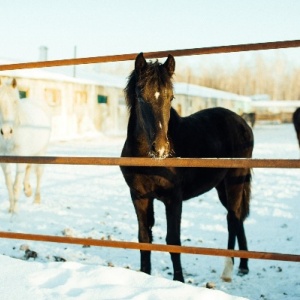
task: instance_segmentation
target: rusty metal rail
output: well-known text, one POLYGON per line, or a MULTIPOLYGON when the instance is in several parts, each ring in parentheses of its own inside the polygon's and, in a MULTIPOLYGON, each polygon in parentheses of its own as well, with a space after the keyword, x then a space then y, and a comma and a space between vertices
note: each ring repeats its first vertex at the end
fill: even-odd
POLYGON ((233 158, 170 158, 162 159, 146 158, 138 157, 140 158, 126 157, 68 157, 46 156, 37 157, 35 156, 0 156, 0 163, 21 163, 44 164, 55 164, 78 165, 99 165, 132 166, 166 167, 196 167, 219 168, 300 168, 300 160, 296 159, 261 159, 233 158))
POLYGON ((38 241, 60 243, 94 246, 103 247, 108 247, 128 249, 143 250, 178 253, 195 254, 210 255, 226 257, 233 257, 257 259, 287 261, 296 262, 300 262, 300 255, 284 254, 278 253, 260 252, 252 251, 230 250, 210 248, 182 246, 158 244, 142 243, 119 241, 103 240, 83 238, 66 237, 45 235, 30 234, 9 232, 0 232, 0 238, 17 239, 38 241))
MULTIPOLYGON (((214 54, 238 52, 248 51, 267 50, 286 48, 300 47, 300 40, 292 40, 288 41, 282 41, 261 43, 249 44, 245 44, 224 46, 220 46, 199 48, 187 49, 173 50, 169 50, 150 52, 145 52, 144 57, 149 59, 154 58, 160 58, 168 56, 168 54, 172 54, 174 56, 188 56, 195 55, 214 54)), ((58 66, 62 66, 97 63, 112 62, 134 60, 138 53, 133 53, 129 54, 112 55, 91 57, 80 58, 66 59, 47 61, 31 62, 11 64, 0 65, 0 71, 7 70, 50 67, 58 66)))

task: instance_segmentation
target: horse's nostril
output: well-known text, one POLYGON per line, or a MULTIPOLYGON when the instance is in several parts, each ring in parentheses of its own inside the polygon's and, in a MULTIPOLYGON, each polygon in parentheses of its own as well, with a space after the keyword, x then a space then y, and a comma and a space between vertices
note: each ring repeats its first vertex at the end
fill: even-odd
POLYGON ((153 142, 151 148, 152 151, 155 152, 156 152, 156 146, 155 148, 156 144, 157 143, 153 142))
MULTIPOLYGON (((3 129, 1 128, 0 132, 2 136, 3 135, 4 136, 8 134, 8 132, 4 133, 3 129)), ((13 129, 12 128, 9 130, 9 134, 12 134, 13 133, 13 129)))

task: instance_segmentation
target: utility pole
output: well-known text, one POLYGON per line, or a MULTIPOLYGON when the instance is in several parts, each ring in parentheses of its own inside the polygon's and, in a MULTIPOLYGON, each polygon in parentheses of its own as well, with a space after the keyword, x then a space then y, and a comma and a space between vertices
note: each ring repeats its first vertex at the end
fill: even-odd
MULTIPOLYGON (((74 59, 78 58, 77 57, 77 46, 74 46, 74 59)), ((73 77, 76 77, 76 65, 74 65, 73 68, 73 77)))

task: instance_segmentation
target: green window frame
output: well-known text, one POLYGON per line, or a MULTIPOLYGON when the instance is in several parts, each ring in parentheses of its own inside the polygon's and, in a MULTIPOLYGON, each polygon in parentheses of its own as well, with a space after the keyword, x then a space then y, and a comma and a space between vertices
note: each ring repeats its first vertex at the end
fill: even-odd
POLYGON ((108 97, 103 95, 98 95, 97 98, 97 103, 100 104, 107 104, 107 101, 108 97))
POLYGON ((27 96, 27 92, 25 91, 19 90, 19 93, 20 99, 26 98, 27 96))

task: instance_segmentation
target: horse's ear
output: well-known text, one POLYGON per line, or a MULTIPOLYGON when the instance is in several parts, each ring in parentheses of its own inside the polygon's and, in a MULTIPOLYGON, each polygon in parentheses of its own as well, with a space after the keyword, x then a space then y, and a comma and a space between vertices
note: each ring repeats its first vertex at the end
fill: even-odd
POLYGON ((11 83, 13 88, 16 88, 17 84, 17 82, 15 78, 13 78, 12 83, 11 83))
POLYGON ((142 51, 141 53, 137 55, 135 62, 135 71, 138 73, 136 74, 140 74, 142 70, 146 67, 147 63, 144 57, 142 51))
POLYGON ((175 61, 174 57, 170 54, 169 54, 167 59, 163 65, 166 69, 169 75, 172 76, 174 74, 175 68, 175 61))

